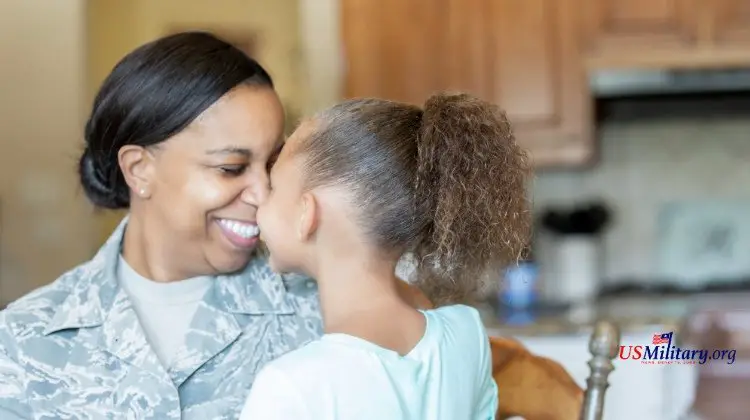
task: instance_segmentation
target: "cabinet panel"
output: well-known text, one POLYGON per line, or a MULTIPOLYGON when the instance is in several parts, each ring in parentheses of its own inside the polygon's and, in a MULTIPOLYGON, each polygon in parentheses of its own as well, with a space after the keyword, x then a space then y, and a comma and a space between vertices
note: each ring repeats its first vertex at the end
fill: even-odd
POLYGON ((494 41, 491 56, 495 79, 491 98, 505 108, 509 116, 516 124, 549 125, 557 125, 560 121, 560 81, 558 77, 560 70, 560 46, 557 42, 559 30, 555 5, 545 0, 525 0, 524 2, 510 1, 492 1, 488 15, 495 24, 489 37, 494 41))
POLYGON ((446 49, 443 57, 441 89, 467 91, 498 104, 505 110, 516 125, 541 125, 558 124, 559 92, 557 75, 559 68, 559 50, 555 42, 558 27, 554 12, 545 0, 529 0, 522 2, 502 0, 447 0, 446 19, 444 38, 446 49))
POLYGON ((432 0, 344 0, 341 5, 344 52, 346 65, 345 96, 350 97, 377 96, 421 105, 427 96, 440 86, 439 57, 439 46, 436 40, 440 37, 443 12, 440 8, 431 7, 432 0))
POLYGON ((492 93, 493 99, 506 109, 515 129, 517 138, 529 150, 536 165, 540 167, 581 165, 590 162, 595 151, 592 134, 591 103, 577 32, 579 21, 574 2, 567 0, 554 1, 536 0, 517 1, 509 0, 493 0, 488 14, 495 23, 491 37, 493 41, 492 63, 495 80, 492 93))
POLYGON ((664 55, 693 48, 700 39, 705 36, 700 18, 707 12, 705 0, 580 0, 582 21, 580 30, 584 47, 588 56, 600 59, 611 57, 617 60, 627 60, 630 55, 640 59, 643 55, 655 55, 667 59, 664 55))
POLYGON ((750 46, 750 0, 712 0, 713 8, 713 17, 712 28, 714 32, 714 41, 718 48, 735 47, 746 47, 750 46))
POLYGON ((587 67, 591 69, 612 68, 685 68, 750 66, 750 0, 578 0, 582 24, 579 29, 587 67))
POLYGON ((698 17, 701 8, 706 3, 700 0, 580 0, 583 19, 582 26, 584 40, 587 51, 593 54, 622 54, 631 51, 641 52, 651 49, 663 49, 689 48, 696 42, 699 35, 698 17))
POLYGON ((444 31, 440 40, 444 47, 441 57, 441 65, 439 69, 441 76, 441 88, 448 90, 457 90, 469 92, 484 99, 491 100, 491 93, 495 80, 492 67, 492 40, 490 36, 494 23, 487 14, 490 8, 488 0, 443 0, 445 4, 445 22, 444 31))

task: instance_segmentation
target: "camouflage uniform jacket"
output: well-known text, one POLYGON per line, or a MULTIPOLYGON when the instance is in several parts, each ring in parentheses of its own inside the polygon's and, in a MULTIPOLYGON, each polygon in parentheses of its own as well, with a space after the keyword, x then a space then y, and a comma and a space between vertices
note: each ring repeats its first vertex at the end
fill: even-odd
POLYGON ((115 272, 125 224, 125 220, 93 259, 65 274, 51 284, 35 291, 13 303, 0 313, 0 420, 30 419, 237 419, 257 372, 265 363, 319 336, 322 330, 316 285, 309 279, 284 279, 272 273, 262 258, 253 259, 242 274, 218 277, 200 305, 171 368, 164 368, 148 343, 129 300, 116 279, 115 272))

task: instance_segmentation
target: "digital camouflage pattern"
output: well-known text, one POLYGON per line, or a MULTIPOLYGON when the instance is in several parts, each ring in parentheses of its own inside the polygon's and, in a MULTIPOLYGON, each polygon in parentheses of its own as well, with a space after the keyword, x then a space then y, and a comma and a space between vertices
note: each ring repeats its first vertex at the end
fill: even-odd
POLYGON ((237 419, 257 372, 267 362, 319 336, 322 330, 316 285, 311 280, 298 277, 284 279, 272 273, 261 256, 253 260, 241 274, 217 277, 212 288, 205 296, 191 324, 184 343, 171 368, 165 369, 148 343, 129 300, 116 279, 116 267, 125 225, 125 220, 92 260, 68 272, 51 284, 41 288, 18 300, 0 313, 0 420, 30 419, 237 419))

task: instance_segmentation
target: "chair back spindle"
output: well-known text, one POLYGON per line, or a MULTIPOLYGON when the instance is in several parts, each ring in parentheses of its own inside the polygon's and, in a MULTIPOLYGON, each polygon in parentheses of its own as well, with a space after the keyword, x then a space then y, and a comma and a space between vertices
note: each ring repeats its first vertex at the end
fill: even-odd
POLYGON ((608 378, 610 374, 614 369, 613 360, 617 355, 620 343, 620 330, 614 323, 607 321, 598 321, 595 326, 589 344, 589 350, 593 357, 588 364, 590 368, 590 375, 587 380, 580 420, 602 420, 605 396, 606 391, 609 385, 608 378))

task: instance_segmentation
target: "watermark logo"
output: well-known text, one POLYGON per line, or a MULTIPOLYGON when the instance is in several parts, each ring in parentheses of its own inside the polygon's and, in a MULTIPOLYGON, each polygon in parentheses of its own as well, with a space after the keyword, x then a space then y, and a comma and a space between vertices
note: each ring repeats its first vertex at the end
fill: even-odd
POLYGON ((654 334, 650 344, 646 345, 621 345, 619 351, 619 359, 624 360, 637 360, 644 364, 704 364, 710 361, 731 364, 735 362, 736 354, 736 350, 732 349, 683 349, 672 344, 674 333, 672 332, 654 334))

